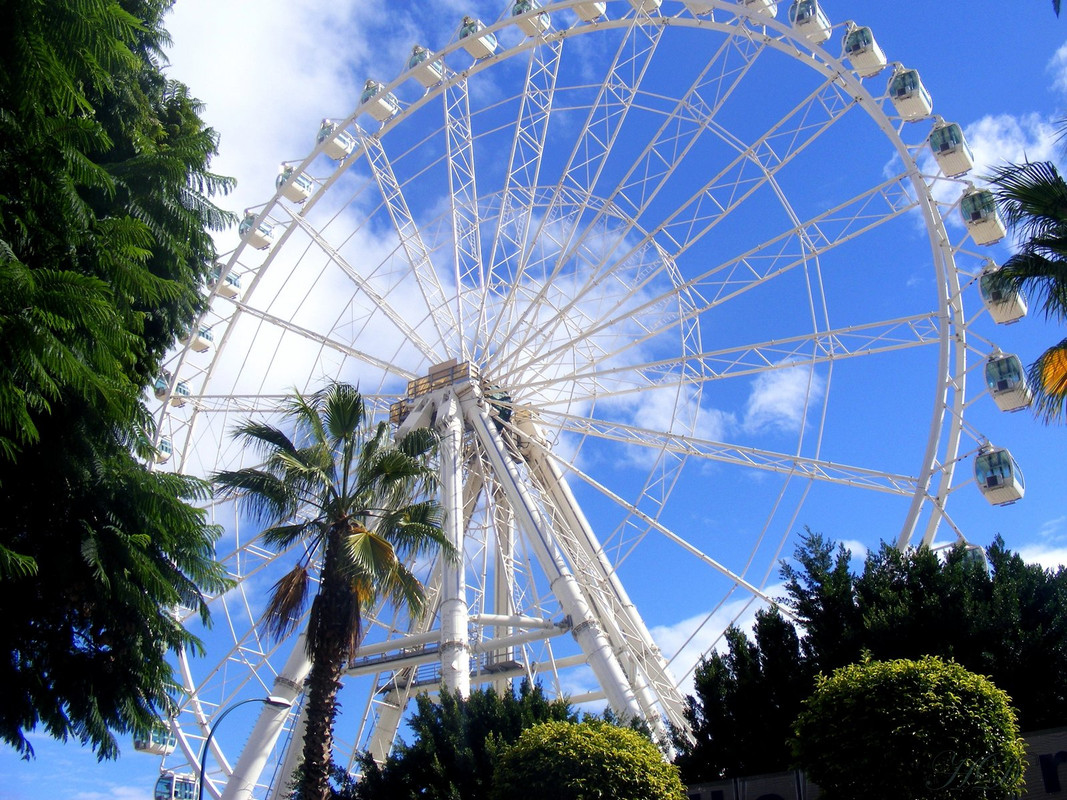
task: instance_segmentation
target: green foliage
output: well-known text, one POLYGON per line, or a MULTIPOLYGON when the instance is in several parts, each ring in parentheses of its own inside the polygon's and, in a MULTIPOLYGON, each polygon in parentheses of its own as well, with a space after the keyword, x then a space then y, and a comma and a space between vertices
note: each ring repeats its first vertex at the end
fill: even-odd
POLYGON ((795 611, 804 633, 804 656, 818 671, 827 672, 860 659, 864 651, 881 660, 937 655, 953 659, 969 669, 987 675, 1013 698, 1024 731, 1067 724, 1067 614, 1067 570, 1047 571, 1036 565, 1026 565, 1019 556, 1007 550, 999 536, 986 551, 986 560, 959 546, 940 557, 928 548, 901 551, 886 544, 869 554, 858 577, 847 571, 848 555, 820 536, 809 532, 798 549, 797 560, 805 567, 802 573, 788 566, 783 568, 789 594, 786 603, 795 611), (833 570, 823 569, 832 559, 833 570))
POLYGON ((796 625, 772 611, 758 614, 754 642, 737 629, 727 633, 728 652, 712 655, 700 665, 686 713, 696 741, 678 743, 678 763, 689 782, 786 770, 791 766, 788 745, 791 717, 812 688, 813 676, 862 660, 865 652, 880 660, 942 656, 990 678, 1011 697, 1023 731, 1067 725, 1067 574, 1063 569, 1052 572, 1025 563, 997 538, 982 558, 975 551, 957 547, 939 555, 926 548, 902 551, 886 545, 869 554, 859 575, 849 570, 850 553, 810 530, 796 551, 796 565, 782 565, 788 593, 783 602, 792 612, 796 625))
POLYGON ((802 658, 796 628, 775 608, 757 613, 753 642, 738 628, 732 627, 726 632, 727 652, 711 654, 700 663, 695 675, 695 696, 688 697, 685 715, 696 741, 678 735, 675 744, 678 754, 675 761, 687 783, 719 780, 723 778, 782 771, 791 764, 791 752, 787 741, 802 700, 812 689, 814 682, 812 664, 802 658))
POLYGON ((581 723, 548 722, 537 725, 523 732, 516 743, 502 751, 494 774, 493 799, 498 800, 519 797, 552 798, 556 800, 593 800, 597 798, 610 798, 614 800, 683 800, 685 793, 676 767, 663 761, 662 755, 653 743, 633 730, 617 727, 603 721, 589 720, 581 723))
POLYGON ((0 508, 0 606, 4 613, 0 736, 27 756, 33 753, 25 734, 41 725, 51 736, 80 739, 104 758, 118 754, 113 733, 146 728, 170 707, 175 686, 166 653, 195 643, 171 613, 176 605, 203 611, 201 593, 226 587, 212 553, 217 531, 188 503, 205 495, 202 483, 149 472, 134 457, 151 425, 141 397, 176 334, 203 305, 201 286, 215 255, 210 233, 230 222, 208 199, 231 184, 207 171, 217 138, 198 118, 199 107, 182 85, 163 76, 161 46, 167 40, 161 21, 171 0, 29 0, 5 5, 0 30, 0 508))
POLYGON ((416 698, 417 709, 409 723, 414 737, 411 744, 400 744, 380 768, 368 754, 361 758, 362 779, 350 796, 362 800, 403 800, 407 799, 446 800, 457 797, 466 800, 486 800, 489 796, 493 771, 500 751, 517 740, 524 730, 544 721, 576 722, 576 716, 564 700, 548 701, 540 687, 523 680, 518 692, 497 693, 492 689, 472 691, 467 701, 445 692, 437 704, 423 694, 416 698))
POLYGON ((90 745, 102 758, 118 755, 114 734, 144 729, 169 712, 176 687, 167 653, 198 644, 171 612, 178 606, 206 613, 200 591, 221 592, 227 585, 212 549, 219 532, 191 502, 205 500, 206 488, 201 482, 179 475, 150 472, 132 459, 122 440, 102 440, 85 428, 84 414, 74 411, 62 436, 56 419, 49 425, 46 446, 31 448, 20 456, 18 469, 0 469, 0 486, 17 483, 22 493, 4 492, 4 514, 0 521, 0 535, 13 549, 34 559, 35 571, 0 579, 0 604, 6 623, 0 627, 0 679, 6 689, 0 695, 0 736, 28 757, 33 752, 25 734, 40 727, 58 739, 75 738, 90 745))
POLYGON ((301 555, 294 567, 275 584, 264 615, 265 628, 276 636, 285 635, 300 619, 310 600, 306 649, 312 665, 307 682, 306 719, 300 797, 318 800, 328 797, 337 693, 343 669, 361 640, 363 615, 381 596, 406 607, 413 618, 421 613, 426 598, 421 584, 407 564, 438 551, 451 558, 456 553, 440 528, 441 510, 432 498, 437 480, 430 460, 436 449, 436 438, 430 430, 415 429, 393 443, 387 423, 371 426, 362 396, 353 386, 334 382, 310 397, 295 393, 286 404, 285 422, 292 432, 250 420, 233 434, 261 457, 261 466, 217 473, 213 479, 218 496, 234 500, 265 527, 263 541, 282 550, 292 547, 301 555), (312 570, 318 564, 318 586, 313 589, 312 570))
POLYGON ((953 663, 930 657, 919 660, 868 661, 839 668, 829 678, 821 675, 796 724, 795 748, 798 764, 821 789, 826 800, 851 800, 860 796, 872 800, 1006 800, 1016 797, 1023 784, 1024 749, 1007 695, 987 679, 953 663))

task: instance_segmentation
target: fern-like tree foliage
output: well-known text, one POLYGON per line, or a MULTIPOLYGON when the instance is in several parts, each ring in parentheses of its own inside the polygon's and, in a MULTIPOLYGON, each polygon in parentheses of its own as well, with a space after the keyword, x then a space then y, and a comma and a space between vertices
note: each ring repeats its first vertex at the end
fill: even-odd
POLYGON ((176 688, 166 657, 169 650, 196 644, 171 613, 176 605, 205 611, 202 595, 226 586, 212 553, 216 532, 190 503, 207 492, 204 483, 147 471, 133 453, 144 453, 149 415, 141 400, 167 349, 203 303, 201 287, 215 256, 211 235, 231 220, 210 201, 230 184, 208 170, 217 142, 185 87, 163 75, 164 18, 171 0, 27 0, 0 3, 4 23, 0 28, 0 508, 0 606, 6 623, 0 627, 0 737, 27 755, 33 754, 25 734, 40 727, 55 737, 80 739, 105 758, 118 754, 115 735, 148 726, 171 709, 176 688))
MULTIPOLYGON (((1067 322, 1067 182, 1052 162, 1026 162, 1003 167, 992 176, 1000 208, 1010 226, 1021 240, 1019 251, 1010 257, 996 274, 996 279, 1029 297, 1049 320, 1067 322)), ((1041 354, 1029 369, 1029 379, 1035 395, 1034 406, 1038 416, 1049 422, 1064 422, 1067 414, 1067 337, 1041 354)))
POLYGON ((299 795, 306 800, 325 800, 329 797, 336 699, 344 668, 361 641, 363 615, 382 598, 406 608, 413 618, 422 614, 426 600, 423 586, 407 564, 439 552, 449 559, 456 555, 441 528, 441 511, 435 499, 436 473, 431 460, 436 450, 437 438, 430 429, 414 429, 394 441, 387 422, 371 425, 361 394, 349 384, 333 383, 309 397, 296 393, 287 403, 285 425, 279 428, 251 420, 235 430, 235 436, 258 455, 262 465, 214 475, 218 496, 236 499, 242 509, 264 526, 264 543, 301 554, 295 566, 274 585, 264 616, 265 629, 279 638, 301 623, 308 603, 306 648, 311 663, 304 709, 306 721, 299 795))

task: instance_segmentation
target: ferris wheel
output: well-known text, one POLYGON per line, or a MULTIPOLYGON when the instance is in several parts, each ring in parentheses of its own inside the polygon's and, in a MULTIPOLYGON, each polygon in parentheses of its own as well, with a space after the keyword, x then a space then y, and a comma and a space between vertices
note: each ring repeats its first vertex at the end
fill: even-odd
MULTIPOLYGON (((655 730, 684 725, 682 688, 700 654, 729 623, 772 599, 768 589, 793 532, 847 508, 863 509, 860 523, 902 546, 965 537, 949 513, 949 496, 976 479, 958 464, 974 456, 978 487, 997 503, 1021 497, 1021 474, 1007 452, 988 443, 963 416, 988 386, 1002 409, 1026 404, 1021 368, 980 332, 1026 311, 1022 298, 995 293, 983 247, 1005 235, 990 194, 969 182, 971 159, 959 125, 938 118, 917 70, 889 60, 869 27, 831 19, 815 0, 536 2, 519 0, 490 22, 468 17, 415 50, 396 78, 367 79, 358 108, 323 124, 307 157, 281 165, 273 198, 246 213, 238 245, 211 280, 208 306, 158 383, 161 467, 204 476, 251 462, 228 432, 239 421, 276 415, 286 394, 341 380, 357 385, 379 415, 398 426, 432 425, 440 432, 442 499, 463 562, 420 564, 434 610, 418 620, 384 607, 367 614, 365 642, 347 672, 337 733, 347 752, 387 753, 415 694, 535 679, 551 692, 645 718, 655 730)), ((269 641, 256 625, 269 587, 295 556, 268 548, 228 504, 211 509, 225 531, 218 550, 237 586, 213 601, 208 657, 180 659, 188 695, 167 739, 144 746, 165 756, 160 798, 194 781, 204 740, 234 703, 271 694, 293 704, 288 710, 265 704, 250 734, 211 738, 206 795, 277 797, 298 756, 300 686, 308 668, 301 641, 269 641)))

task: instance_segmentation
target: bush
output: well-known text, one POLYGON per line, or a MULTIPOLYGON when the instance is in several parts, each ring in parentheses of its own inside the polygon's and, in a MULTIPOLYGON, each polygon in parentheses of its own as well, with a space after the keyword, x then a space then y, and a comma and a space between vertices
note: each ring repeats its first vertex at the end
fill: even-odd
POLYGON ((516 797, 534 797, 546 800, 592 800, 599 798, 618 800, 685 800, 684 790, 676 767, 665 762, 662 755, 652 742, 633 730, 614 726, 602 721, 594 720, 580 723, 548 722, 526 729, 513 746, 504 750, 495 770, 493 792, 494 800, 509 800, 516 797))
POLYGON ((919 660, 867 661, 837 669, 830 677, 820 676, 814 694, 806 701, 795 728, 794 752, 799 765, 822 790, 825 800, 974 800, 1005 800, 1016 797, 1022 785, 1023 747, 1008 696, 985 677, 969 672, 961 666, 932 656, 919 660))

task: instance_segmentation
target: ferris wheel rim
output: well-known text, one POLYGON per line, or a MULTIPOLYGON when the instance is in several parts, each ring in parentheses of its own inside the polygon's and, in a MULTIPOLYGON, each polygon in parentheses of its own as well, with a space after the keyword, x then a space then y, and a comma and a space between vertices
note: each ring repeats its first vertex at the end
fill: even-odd
MULTIPOLYGON (((924 465, 917 480, 913 496, 915 505, 913 515, 916 520, 924 505, 946 499, 951 481, 951 468, 955 461, 955 450, 945 455, 941 447, 946 416, 949 420, 950 440, 956 440, 949 448, 958 447, 962 415, 939 399, 935 401, 935 410, 927 445, 924 465), (940 475, 939 488, 931 495, 924 485, 940 475)), ((827 62, 819 62, 828 72, 834 64, 846 70, 842 78, 853 89, 858 88, 865 97, 856 99, 869 115, 874 116, 864 103, 869 102, 879 113, 884 133, 886 126, 893 131, 893 145, 910 166, 906 174, 913 186, 922 185, 922 191, 917 191, 920 205, 928 216, 927 227, 931 240, 949 241, 940 215, 911 153, 912 148, 901 139, 898 130, 877 99, 864 88, 862 81, 849 73, 840 60, 829 55, 827 62)), ((951 306, 960 299, 959 282, 951 248, 938 254, 936 243, 934 264, 938 274, 938 308, 931 316, 961 320, 963 315, 951 306)), ((940 399, 951 383, 967 373, 958 367, 964 344, 953 337, 949 325, 942 324, 939 328, 941 355, 938 370, 940 383, 936 393, 940 399)), ((262 209, 257 219, 268 218, 277 209, 282 209, 281 215, 291 217, 290 224, 260 267, 249 291, 254 293, 255 283, 269 268, 276 253, 283 251, 290 232, 302 227, 300 222, 314 206, 309 204, 294 213, 283 203, 280 191, 262 209)), ((785 38, 796 48, 806 48, 807 56, 815 50, 787 26, 755 16, 755 12, 740 14, 736 6, 722 2, 714 2, 716 9, 746 17, 746 24, 756 24, 773 29, 781 39, 774 39, 772 46, 795 58, 795 53, 788 52, 785 38)), ((697 18, 675 17, 663 18, 637 14, 601 23, 604 29, 633 28, 639 24, 653 24, 665 28, 668 24, 692 27, 707 27, 714 30, 731 26, 697 18)), ((542 42, 529 40, 502 51, 491 59, 477 62, 465 73, 452 73, 448 80, 454 83, 520 54, 539 46, 542 42)), ((373 137, 384 138, 392 128, 401 125, 415 110, 414 103, 384 125, 373 137)), ((205 373, 204 382, 209 384, 219 356, 225 347, 231 329, 227 328, 205 373)), ((357 158, 353 157, 321 184, 323 190, 328 189, 357 158)), ((243 252, 250 247, 243 241, 231 256, 227 269, 242 263, 243 252)), ((593 32, 580 25, 557 34, 562 43, 564 36, 593 32)), ((575 2, 547 3, 543 10, 549 12, 575 6, 575 2)), ((419 102, 426 103, 441 96, 448 88, 442 85, 441 89, 426 93, 419 102)), ((315 149, 299 167, 301 171, 309 167, 321 152, 321 146, 315 149)), ((462 44, 457 40, 438 53, 443 57, 456 53, 462 44)), ((511 22, 507 18, 485 28, 490 32, 502 30, 511 22)), ((362 109, 358 109, 341 126, 346 129, 355 125, 362 109)), ((248 307, 235 302, 234 319, 248 312, 248 307)), ((410 78, 408 71, 385 87, 396 87, 410 78)), ((320 190, 308 203, 315 203, 326 194, 320 190)), ((907 476, 891 476, 883 473, 882 477, 892 480, 907 476)), ((965 334, 965 326, 961 325, 956 330, 965 334)), ((803 458, 791 465, 794 470, 803 458)), ((410 372, 403 377, 415 377, 410 372)), ((957 396, 962 398, 962 387, 957 396)), ((194 439, 191 434, 186 441, 194 439)), ((546 43, 551 37, 544 37, 546 43)))

